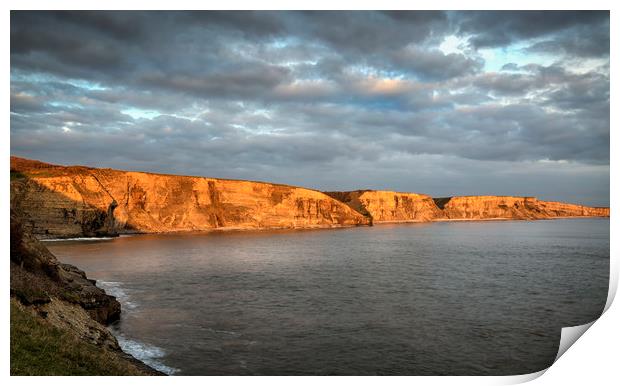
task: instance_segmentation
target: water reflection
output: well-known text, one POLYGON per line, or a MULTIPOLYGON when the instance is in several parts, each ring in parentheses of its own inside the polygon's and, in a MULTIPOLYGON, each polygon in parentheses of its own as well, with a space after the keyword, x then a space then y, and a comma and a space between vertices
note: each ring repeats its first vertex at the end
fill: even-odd
POLYGON ((123 316, 115 331, 127 339, 165 352, 156 360, 182 374, 516 374, 537 371, 551 364, 557 351, 561 327, 586 323, 599 316, 606 301, 609 266, 609 219, 572 219, 554 221, 405 224, 331 230, 258 232, 236 232, 216 234, 144 235, 99 242, 74 242, 48 243, 49 247, 63 261, 78 265, 94 278, 106 282, 110 292, 116 291, 123 304, 123 316))

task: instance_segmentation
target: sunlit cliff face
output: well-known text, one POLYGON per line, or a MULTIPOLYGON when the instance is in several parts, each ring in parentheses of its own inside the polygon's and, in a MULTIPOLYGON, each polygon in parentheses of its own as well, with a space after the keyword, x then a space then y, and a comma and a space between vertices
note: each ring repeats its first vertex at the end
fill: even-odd
POLYGON ((534 197, 482 196, 450 197, 434 198, 424 194, 361 190, 349 192, 321 192, 304 188, 249 181, 155 174, 78 166, 69 167, 48 164, 11 156, 11 209, 28 230, 41 237, 96 237, 138 232, 145 233, 188 231, 333 228, 370 225, 374 223, 485 220, 529 220, 568 217, 609 217, 609 208, 593 208, 569 203, 542 201, 534 197))
POLYGON ((609 204, 609 12, 36 12, 12 12, 11 17, 11 154, 57 163, 280 182, 328 190, 379 189, 426 192, 434 196, 481 194, 533 196, 592 205, 609 204))

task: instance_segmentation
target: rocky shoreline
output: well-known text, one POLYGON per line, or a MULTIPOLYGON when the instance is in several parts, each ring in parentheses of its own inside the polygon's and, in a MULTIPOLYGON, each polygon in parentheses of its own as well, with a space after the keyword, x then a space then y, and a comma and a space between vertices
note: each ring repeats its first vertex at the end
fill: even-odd
MULTIPOLYGON (((59 262, 49 250, 22 226, 18 216, 12 211, 11 218, 10 288, 12 306, 18 312, 42 326, 39 330, 48 328, 74 338, 92 351, 103 356, 112 357, 114 361, 122 364, 119 375, 149 375, 166 375, 143 363, 122 350, 118 342, 106 326, 120 318, 121 312, 121 305, 115 298, 96 286, 96 282, 88 278, 84 272, 75 266, 59 262)), ((20 371, 13 364, 20 360, 11 355, 11 372, 20 371)), ((12 335, 12 354, 18 339, 12 335)), ((57 375, 70 375, 71 371, 67 369, 67 374, 60 369, 57 375)), ((15 347, 16 352, 23 353, 27 348, 15 347)))
POLYGON ((340 192, 322 192, 298 187, 249 181, 240 181, 123 171, 72 166, 68 167, 11 157, 11 305, 16 314, 36 321, 39 329, 53 328, 121 364, 116 374, 147 375, 165 375, 124 352, 106 326, 120 318, 121 306, 115 297, 108 295, 78 267, 60 262, 40 241, 46 239, 105 238, 128 234, 334 228, 390 223, 409 223, 455 221, 541 220, 562 218, 609 217, 609 208, 595 207, 539 200, 534 197, 496 196, 469 196, 434 198, 425 194, 367 190, 340 192))

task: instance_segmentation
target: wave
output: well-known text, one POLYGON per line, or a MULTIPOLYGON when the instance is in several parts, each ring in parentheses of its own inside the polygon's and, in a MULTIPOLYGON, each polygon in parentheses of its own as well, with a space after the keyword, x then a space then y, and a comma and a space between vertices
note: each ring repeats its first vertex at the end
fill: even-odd
POLYGON ((238 337, 242 336, 242 334, 238 332, 233 331, 221 330, 210 328, 205 328, 205 330, 211 333, 216 334, 220 334, 227 335, 231 336, 238 337))
POLYGON ((45 242, 50 242, 71 241, 97 241, 112 240, 116 237, 77 237, 73 238, 59 238, 41 239, 38 241, 45 242))
POLYGON ((131 310, 137 308, 137 304, 131 300, 130 296, 127 293, 122 287, 123 283, 114 281, 97 281, 97 286, 101 287, 106 293, 115 297, 121 304, 124 309, 131 310))
POLYGON ((116 337, 121 349, 151 367, 168 375, 172 375, 180 370, 163 364, 159 359, 163 358, 166 354, 164 350, 159 347, 129 339, 128 339, 121 334, 117 334, 116 337))
MULTIPOLYGON (((151 367, 168 375, 171 375, 180 370, 164 365, 159 359, 163 358, 166 354, 164 350, 158 347, 127 338, 115 328, 110 328, 115 336, 122 350, 151 367)), ((114 281, 97 281, 97 285, 106 291, 110 295, 115 296, 122 306, 124 311, 128 310, 132 310, 136 308, 137 304, 131 301, 129 296, 124 288, 122 282, 114 281)))

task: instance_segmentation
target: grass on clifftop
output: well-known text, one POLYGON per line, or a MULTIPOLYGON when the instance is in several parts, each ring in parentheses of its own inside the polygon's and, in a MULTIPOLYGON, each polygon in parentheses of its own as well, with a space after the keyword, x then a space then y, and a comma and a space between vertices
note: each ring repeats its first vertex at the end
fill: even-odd
POLYGON ((28 311, 21 309, 15 300, 11 299, 10 340, 10 375, 145 375, 135 367, 112 353, 81 340, 73 335, 49 325, 28 311))

